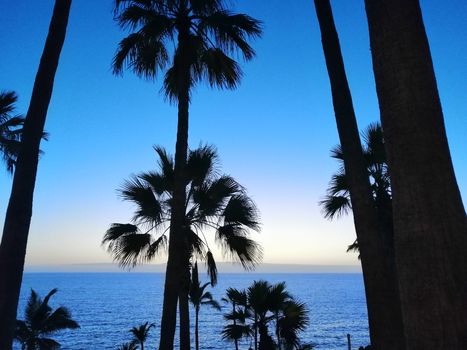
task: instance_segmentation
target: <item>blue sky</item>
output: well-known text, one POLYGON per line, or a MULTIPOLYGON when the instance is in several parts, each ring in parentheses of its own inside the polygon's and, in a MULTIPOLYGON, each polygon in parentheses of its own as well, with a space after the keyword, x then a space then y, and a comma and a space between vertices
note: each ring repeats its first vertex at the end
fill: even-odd
MULTIPOLYGON (((264 262, 275 263, 326 264, 358 264, 355 254, 345 254, 345 247, 355 238, 351 217, 332 222, 322 219, 318 203, 336 166, 329 156, 329 149, 338 142, 328 81, 314 8, 312 0, 296 0, 289 2, 278 0, 238 0, 235 9, 264 21, 264 37, 253 43, 258 58, 243 65, 245 76, 237 91, 219 91, 200 86, 194 91, 190 111, 190 146, 195 147, 203 142, 217 145, 224 172, 231 174, 246 187, 261 211, 263 230, 257 237, 265 248, 264 262)), ((73 0, 66 43, 62 53, 46 125, 51 140, 41 145, 45 153, 40 162, 27 258, 28 265, 48 264, 110 262, 111 258, 100 247, 101 237, 111 222, 128 222, 133 207, 117 198, 116 190, 130 174, 156 168, 156 158, 151 146, 161 145, 172 151, 175 143, 176 109, 165 101, 160 92, 160 80, 149 82, 138 79, 128 71, 121 77, 112 76, 110 65, 117 43, 124 35, 112 20, 112 1, 73 0)), ((467 42, 467 3, 462 0, 422 0, 421 4, 434 61, 453 161, 464 202, 467 197, 467 42)), ((48 27, 54 1, 0 0, 0 21, 4 29, 1 34, 0 90, 14 90, 19 94, 18 112, 26 113, 34 79, 48 27)), ((336 0, 332 3, 360 129, 379 118, 363 0, 336 0)), ((0 212, 3 218, 11 186, 11 176, 0 170, 0 212)))

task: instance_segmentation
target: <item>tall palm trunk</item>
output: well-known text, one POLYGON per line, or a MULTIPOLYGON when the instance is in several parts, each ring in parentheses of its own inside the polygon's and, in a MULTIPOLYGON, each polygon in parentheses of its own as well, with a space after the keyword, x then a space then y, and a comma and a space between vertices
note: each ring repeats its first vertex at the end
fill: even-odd
POLYGON ((56 0, 47 38, 36 77, 29 107, 23 128, 22 145, 18 155, 11 194, 6 214, 0 250, 0 349, 5 350, 11 349, 15 326, 18 301, 22 279, 27 242, 32 212, 33 195, 37 171, 40 141, 42 136, 48 108, 52 93, 55 74, 58 66, 59 58, 65 37, 71 3, 71 0, 56 0))
POLYGON ((173 200, 171 216, 168 260, 167 264, 165 281, 163 309, 161 323, 160 350, 173 350, 176 321, 177 301, 181 299, 180 316, 180 350, 190 350, 190 344, 188 296, 189 284, 189 261, 188 244, 185 233, 185 204, 186 200, 185 171, 188 149, 189 105, 189 95, 190 67, 184 54, 188 39, 189 28, 179 29, 178 46, 179 54, 176 55, 180 69, 178 80, 179 93, 178 98, 178 124, 175 156, 173 200))
POLYGON ((467 349, 467 244, 467 225, 465 213, 451 161, 442 112, 429 46, 423 22, 420 6, 418 0, 365 0, 368 19, 374 71, 387 153, 392 186, 395 248, 407 349, 467 349))
POLYGON ((351 96, 346 75, 338 37, 333 18, 329 0, 314 0, 321 32, 324 53, 331 85, 333 102, 337 127, 344 157, 345 172, 349 180, 350 191, 355 227, 360 248, 361 260, 365 286, 371 343, 377 349, 403 349, 403 328, 396 279, 396 272, 394 260, 387 248, 387 238, 388 232, 380 225, 373 199, 363 154, 351 96))

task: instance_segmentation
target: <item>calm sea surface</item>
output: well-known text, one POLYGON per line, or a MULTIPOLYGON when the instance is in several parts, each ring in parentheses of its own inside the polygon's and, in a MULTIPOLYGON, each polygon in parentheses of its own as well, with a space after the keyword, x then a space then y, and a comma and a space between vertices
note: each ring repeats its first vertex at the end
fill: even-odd
MULTIPOLYGON (((54 307, 64 305, 72 311, 73 318, 79 322, 81 329, 63 332, 54 336, 62 345, 62 349, 78 350, 115 349, 121 344, 131 339, 129 329, 146 321, 155 322, 157 326, 150 336, 147 345, 147 349, 155 349, 158 342, 159 324, 161 316, 164 274, 155 273, 28 273, 24 276, 19 309, 18 318, 23 319, 24 307, 32 287, 42 296, 53 288, 59 288, 58 292, 51 300, 50 304, 54 307)), ((368 344, 368 328, 362 276, 357 274, 224 274, 220 275, 218 285, 211 290, 216 299, 221 300, 227 287, 245 288, 255 280, 264 279, 272 283, 286 281, 288 290, 298 299, 306 303, 310 312, 310 324, 302 337, 303 341, 315 343, 317 349, 337 349, 346 350, 346 333, 352 334, 352 348, 368 344)), ((225 304, 221 312, 202 307, 200 314, 200 348, 204 350, 234 349, 233 344, 222 341, 220 333, 224 325, 222 314, 230 309, 225 304)), ((207 277, 201 273, 199 279, 207 281, 207 277)), ((242 350, 247 350, 249 344, 243 344, 242 350)))

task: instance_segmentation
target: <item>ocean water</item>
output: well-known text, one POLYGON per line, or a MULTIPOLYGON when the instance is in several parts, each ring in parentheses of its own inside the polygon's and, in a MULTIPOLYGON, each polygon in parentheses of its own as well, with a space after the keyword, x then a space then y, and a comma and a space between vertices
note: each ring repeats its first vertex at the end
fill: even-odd
MULTIPOLYGON (((159 325, 162 309, 164 275, 159 273, 26 273, 24 276, 17 319, 23 319, 24 307, 32 287, 43 297, 53 288, 58 288, 58 293, 52 297, 50 304, 53 308, 62 305, 68 307, 72 312, 72 316, 81 325, 80 329, 62 332, 52 337, 62 344, 62 349, 76 350, 115 349, 121 344, 132 339, 128 329, 148 321, 156 323, 156 328, 152 330, 145 348, 156 349, 158 343, 159 325)), ((225 295, 225 291, 227 287, 246 288, 255 280, 264 279, 272 283, 285 281, 289 292, 299 300, 305 302, 309 310, 310 324, 307 330, 302 333, 302 341, 315 343, 316 349, 347 349, 346 334, 352 334, 352 349, 369 343, 366 307, 364 296, 362 274, 266 274, 243 273, 245 274, 220 274, 218 285, 210 290, 218 301, 225 295)), ((234 349, 234 345, 222 340, 220 334, 225 323, 221 314, 229 311, 229 305, 223 305, 223 311, 218 311, 205 307, 200 310, 200 349, 207 350, 234 349)), ((207 276, 200 273, 200 279, 207 282, 207 276)), ((250 344, 242 344, 241 350, 247 350, 250 344)), ((17 343, 15 349, 20 349, 17 343)))

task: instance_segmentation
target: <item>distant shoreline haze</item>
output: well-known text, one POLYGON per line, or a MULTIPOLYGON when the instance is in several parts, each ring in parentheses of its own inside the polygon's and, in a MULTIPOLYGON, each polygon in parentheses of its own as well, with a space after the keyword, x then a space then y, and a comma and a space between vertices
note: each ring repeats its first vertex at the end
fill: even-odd
MULTIPOLYGON (((268 263, 260 264, 254 271, 246 271, 242 269, 241 265, 230 263, 218 263, 217 266, 220 273, 246 273, 244 274, 255 273, 361 273, 361 269, 360 265, 316 265, 294 264, 272 264, 268 263)), ((122 269, 115 263, 89 263, 87 264, 59 264, 29 265, 25 267, 25 273, 55 272, 59 273, 99 272, 103 273, 110 272, 156 273, 165 273, 166 264, 151 264, 139 265, 132 269, 122 269)), ((205 273, 205 267, 203 263, 200 266, 200 272, 205 273)))

